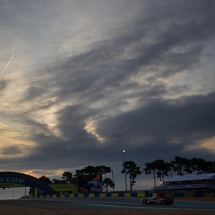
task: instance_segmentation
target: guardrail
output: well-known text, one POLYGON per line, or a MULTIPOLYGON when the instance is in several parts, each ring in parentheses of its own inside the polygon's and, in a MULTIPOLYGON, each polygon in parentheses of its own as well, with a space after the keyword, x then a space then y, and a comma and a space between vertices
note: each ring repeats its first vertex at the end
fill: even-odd
POLYGON ((94 193, 70 194, 66 194, 48 195, 39 195, 32 197, 35 198, 50 198, 69 197, 98 197, 102 198, 109 197, 123 197, 130 198, 134 197, 139 198, 146 197, 150 198, 150 197, 159 195, 164 197, 215 197, 215 193, 193 193, 154 193, 124 193, 118 192, 120 193, 94 193))

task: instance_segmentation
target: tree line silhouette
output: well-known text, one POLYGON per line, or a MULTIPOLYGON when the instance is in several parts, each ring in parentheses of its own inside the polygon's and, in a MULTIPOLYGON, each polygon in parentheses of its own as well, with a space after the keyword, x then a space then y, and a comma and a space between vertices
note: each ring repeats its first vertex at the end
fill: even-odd
MULTIPOLYGON (((154 161, 145 163, 145 167, 142 172, 139 166, 133 161, 126 161, 122 163, 122 168, 121 173, 129 176, 130 193, 132 190, 132 188, 136 182, 137 175, 140 175, 143 171, 146 175, 153 174, 154 181, 154 185, 156 188, 156 177, 160 179, 161 185, 164 181, 164 177, 172 177, 174 171, 178 175, 183 176, 181 175, 194 173, 196 174, 211 173, 215 173, 215 161, 206 161, 203 159, 194 157, 191 159, 184 158, 179 156, 175 156, 173 161, 167 162, 162 159, 158 159, 154 161)), ((85 175, 93 175, 99 174, 104 175, 103 184, 106 189, 107 193, 110 186, 114 192, 115 185, 114 180, 105 176, 107 174, 112 172, 111 167, 102 165, 98 166, 88 166, 82 169, 76 171, 76 173, 74 174, 68 171, 63 173, 61 180, 57 179, 50 180, 49 178, 44 175, 39 178, 48 184, 54 183, 57 184, 73 184, 77 185, 78 176, 85 175)))
POLYGON ((194 157, 191 159, 184 158, 179 156, 175 156, 173 161, 167 162, 161 159, 156 160, 152 162, 149 162, 145 163, 145 168, 142 170, 147 174, 153 174, 154 180, 154 185, 156 188, 156 175, 160 180, 160 182, 164 182, 164 178, 165 176, 170 177, 172 177, 172 172, 176 172, 176 174, 181 176, 185 174, 189 174, 193 173, 197 174, 210 173, 214 173, 215 171, 215 161, 206 161, 203 159, 194 157))

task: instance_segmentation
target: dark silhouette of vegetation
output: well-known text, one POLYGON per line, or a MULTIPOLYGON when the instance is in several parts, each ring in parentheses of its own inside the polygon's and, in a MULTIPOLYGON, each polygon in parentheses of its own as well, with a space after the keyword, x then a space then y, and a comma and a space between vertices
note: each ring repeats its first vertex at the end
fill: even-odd
POLYGON ((82 175, 88 175, 99 174, 103 175, 104 173, 106 179, 106 174, 111 172, 111 168, 103 165, 99 165, 101 166, 88 166, 80 170, 76 170, 76 174, 77 176, 82 175))
POLYGON ((58 184, 67 184, 65 180, 63 180, 53 179, 53 183, 58 184))
POLYGON ((172 176, 172 172, 176 172, 177 174, 181 176, 185 174, 189 174, 193 173, 196 174, 211 173, 215 173, 215 161, 205 161, 204 159, 200 158, 195 158, 189 159, 178 156, 175 156, 173 161, 169 162, 165 162, 161 159, 156 160, 152 162, 149 162, 145 163, 145 168, 142 170, 147 174, 152 174, 153 172, 154 180, 154 185, 156 188, 156 174, 160 181, 162 185, 162 180, 164 183, 164 176, 170 177, 169 176, 173 177, 172 176))
POLYGON ((177 175, 184 175, 183 171, 184 172, 190 174, 194 172, 194 173, 199 174, 206 173, 210 173, 215 172, 214 169, 214 161, 205 161, 205 160, 201 158, 197 158, 195 157, 191 159, 184 158, 177 156, 176 156, 174 161, 172 161, 173 165, 174 165, 173 170, 177 172, 177 175))
POLYGON ((140 167, 138 167, 136 163, 133 161, 125 161, 124 163, 123 161, 122 167, 123 165, 123 170, 120 172, 123 174, 125 173, 129 175, 130 183, 130 192, 132 192, 132 187, 136 182, 135 180, 138 174, 139 176, 142 172, 141 170, 140 172, 140 167))
POLYGON ((161 159, 157 159, 159 160, 156 160, 153 162, 155 167, 156 167, 157 173, 156 171, 157 177, 158 178, 160 179, 160 185, 163 181, 164 183, 164 178, 165 176, 169 176, 168 173, 168 167, 166 163, 161 159))
POLYGON ((100 166, 96 166, 95 168, 97 169, 98 173, 97 174, 105 175, 105 179, 106 178, 106 174, 109 173, 111 173, 111 167, 106 166, 102 165, 100 166))
MULTIPOLYGON (((153 174, 154 181, 154 185, 156 188, 156 177, 160 179, 160 183, 164 182, 164 178, 165 176, 169 177, 173 177, 173 172, 176 172, 176 174, 181 176, 185 174, 192 174, 190 173, 198 174, 211 173, 215 173, 215 161, 206 161, 203 159, 194 157, 191 159, 184 158, 179 156, 175 156, 173 161, 167 162, 161 159, 158 159, 154 161, 145 163, 145 167, 143 170, 145 174, 153 174)), ((54 183, 57 184, 72 184, 77 185, 78 176, 85 175, 94 175, 99 174, 104 175, 103 183, 106 187, 106 191, 108 191, 108 187, 112 187, 114 192, 115 184, 111 179, 106 177, 106 173, 111 173, 111 167, 101 165, 97 166, 87 166, 82 169, 76 171, 75 175, 69 171, 65 171, 62 175, 62 180, 57 179, 53 179, 53 183, 49 178, 44 175, 38 178, 48 184, 54 183)), ((136 182, 135 180, 137 176, 141 174, 140 167, 138 167, 134 161, 127 161, 122 163, 123 169, 121 172, 123 174, 125 173, 129 175, 130 185, 130 190, 132 193, 132 187, 136 182)), ((32 187, 28 190, 30 195, 35 195, 35 189, 36 188, 32 187)))
POLYGON ((188 163, 188 159, 177 156, 175 156, 174 160, 172 162, 174 166, 173 169, 173 170, 178 173, 176 174, 181 176, 184 175, 183 171, 186 166, 189 162, 188 163))
POLYGON ((77 177, 73 177, 73 173, 69 172, 64 172, 62 175, 62 180, 57 179, 53 179, 53 183, 58 184, 72 184, 76 185, 77 183, 77 177))
POLYGON ((155 163, 151 162, 149 162, 145 163, 145 165, 146 167, 142 170, 145 171, 146 176, 147 175, 153 173, 154 179, 154 185, 156 188, 156 178, 155 180, 156 168, 155 163))
POLYGON ((64 172, 62 175, 62 179, 68 184, 72 184, 77 185, 77 179, 78 181, 77 176, 73 177, 73 173, 69 172, 64 172))
POLYGON ((72 175, 74 175, 70 172, 65 172, 62 174, 62 178, 67 184, 68 182, 68 184, 73 182, 73 178, 72 175))
POLYGON ((166 162, 166 165, 165 163, 167 170, 167 174, 172 177, 172 171, 174 171, 174 164, 171 162, 166 162))
POLYGON ((44 175, 40 177, 39 180, 41 180, 48 184, 52 184, 52 182, 49 178, 44 175))
POLYGON ((110 178, 106 178, 103 180, 103 184, 106 188, 106 192, 108 192, 108 186, 112 187, 114 192, 115 184, 110 178))

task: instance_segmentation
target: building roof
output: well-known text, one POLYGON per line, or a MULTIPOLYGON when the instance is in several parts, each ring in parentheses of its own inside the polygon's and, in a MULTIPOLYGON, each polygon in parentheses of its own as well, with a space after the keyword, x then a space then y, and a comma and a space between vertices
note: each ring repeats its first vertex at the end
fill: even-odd
POLYGON ((205 174, 192 174, 180 176, 175 176, 170 179, 169 178, 169 182, 178 181, 183 181, 192 180, 196 180, 211 179, 215 179, 215 173, 209 173, 205 174))

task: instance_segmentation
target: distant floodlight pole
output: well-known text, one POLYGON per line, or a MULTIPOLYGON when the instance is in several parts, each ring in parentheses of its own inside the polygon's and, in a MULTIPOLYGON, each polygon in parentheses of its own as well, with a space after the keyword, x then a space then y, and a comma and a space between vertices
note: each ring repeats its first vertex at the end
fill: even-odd
MULTIPOLYGON (((125 167, 124 165, 125 178, 125 187, 127 193, 127 187, 126 174, 125 167)), ((123 150, 124 156, 124 164, 125 162, 125 150, 123 150)))

